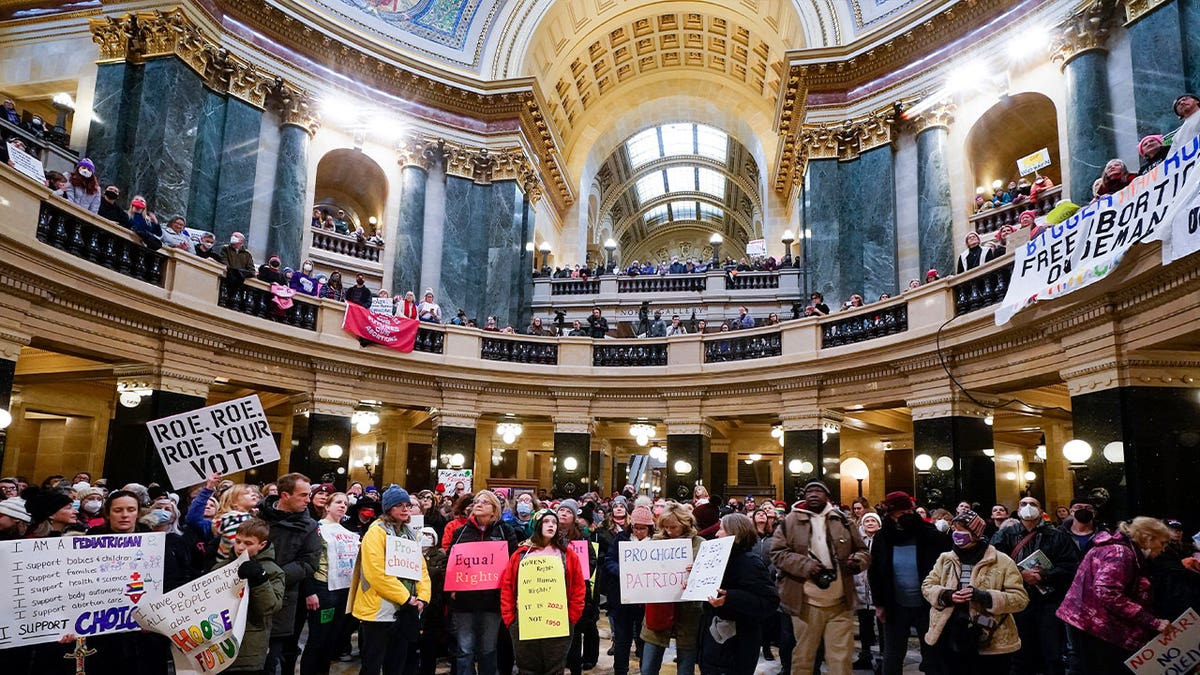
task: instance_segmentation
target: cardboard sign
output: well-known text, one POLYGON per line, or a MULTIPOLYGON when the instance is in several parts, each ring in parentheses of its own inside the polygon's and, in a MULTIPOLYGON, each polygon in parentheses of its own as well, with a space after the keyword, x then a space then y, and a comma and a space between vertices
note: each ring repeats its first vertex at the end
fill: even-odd
POLYGON ((723 579, 725 571, 732 549, 734 537, 730 536, 704 541, 697 552, 686 586, 680 600, 704 601, 711 597, 715 597, 723 579))
POLYGON ((251 395, 245 397, 152 421, 147 423, 151 438, 174 488, 180 489, 204 482, 213 470, 225 474, 243 471, 279 460, 280 455, 258 396, 251 395))
POLYGON ((385 571, 387 575, 405 579, 420 581, 422 577, 423 563, 421 548, 418 542, 402 537, 388 535, 386 540, 385 571))
POLYGON ((686 569, 693 559, 691 539, 674 539, 658 540, 648 539, 641 541, 619 541, 619 565, 620 587, 623 604, 644 604, 674 602, 681 600, 684 583, 688 576, 686 569))
POLYGON ((748 242, 746 246, 746 254, 749 256, 765 256, 767 252, 765 241, 765 239, 756 239, 748 242))
POLYGON ((394 307, 393 300, 389 297, 382 298, 376 297, 372 299, 371 306, 369 310, 372 313, 390 315, 394 315, 394 307))
POLYGON ((9 157, 15 169, 39 183, 44 185, 46 181, 45 171, 42 162, 35 157, 24 151, 17 148, 11 144, 8 144, 9 157))
POLYGON ((233 562, 157 598, 142 603, 135 610, 136 619, 145 630, 170 637, 176 673, 182 675, 220 673, 235 662, 242 642, 248 613, 249 597, 246 581, 238 578, 238 567, 249 558, 244 553, 233 562))
POLYGON ((329 590, 340 590, 349 588, 352 580, 354 566, 361 544, 359 536, 339 524, 321 522, 319 526, 319 532, 325 541, 327 560, 327 582, 329 590))
POLYGON ((501 577, 508 562, 508 543, 504 541, 458 543, 449 550, 444 591, 465 591, 499 589, 501 577))
POLYGON ((1140 675, 1161 675, 1191 673, 1200 662, 1200 614, 1189 608, 1184 614, 1127 660, 1125 664, 1131 671, 1140 675))
POLYGON ((582 571, 582 575, 584 579, 590 579, 591 573, 589 554, 588 547, 588 542, 584 540, 573 540, 568 543, 569 548, 575 552, 578 557, 582 571))
POLYGON ((1051 165, 1051 161, 1047 147, 1036 152, 1021 158, 1016 161, 1020 176, 1024 176, 1051 165))
POLYGON ((56 641, 67 633, 82 637, 139 630, 140 626, 133 615, 134 606, 161 595, 166 533, 140 533, 0 541, 0 649, 56 641))
POLYGON ((472 479, 473 471, 470 469, 439 469, 437 473, 437 482, 445 487, 445 494, 452 495, 457 491, 465 494, 473 492, 472 479), (459 491, 459 483, 463 484, 459 491))
MULTIPOLYGON (((425 519, 423 514, 412 514, 410 517, 410 526, 414 531, 418 532, 425 527, 425 519)), ((442 533, 436 533, 440 537, 442 533)))
POLYGON ((558 555, 528 556, 520 562, 517 579, 518 627, 520 640, 531 640, 569 636, 570 630, 564 564, 558 555))

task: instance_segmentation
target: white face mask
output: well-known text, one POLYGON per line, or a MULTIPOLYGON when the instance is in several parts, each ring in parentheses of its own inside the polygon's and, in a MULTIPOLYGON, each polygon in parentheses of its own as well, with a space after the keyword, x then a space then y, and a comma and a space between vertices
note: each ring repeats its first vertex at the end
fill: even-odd
POLYGON ((1023 520, 1035 520, 1039 518, 1041 514, 1040 509, 1036 506, 1031 504, 1027 504, 1020 507, 1018 511, 1019 517, 1023 520))
POLYGON ((101 508, 102 503, 98 501, 92 500, 83 503, 81 507, 84 512, 91 514, 95 514, 99 512, 101 508))
POLYGON ((311 272, 313 268, 312 265, 304 265, 303 267, 303 271, 307 273, 307 272, 311 272))
POLYGON ((950 523, 944 519, 940 519, 934 524, 937 530, 944 533, 950 530, 950 523))
POLYGON ((348 501, 351 506, 355 505, 357 503, 358 499, 357 495, 351 494, 352 495, 348 495, 348 501))
POLYGON ((78 169, 78 174, 82 177, 86 179, 92 177, 93 173, 90 169, 83 168, 78 169))

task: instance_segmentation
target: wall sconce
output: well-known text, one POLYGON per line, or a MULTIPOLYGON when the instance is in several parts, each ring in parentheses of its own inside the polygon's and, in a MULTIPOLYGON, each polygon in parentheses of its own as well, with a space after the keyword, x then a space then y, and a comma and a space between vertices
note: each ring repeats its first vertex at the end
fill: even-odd
POLYGON ((318 455, 323 458, 333 460, 339 459, 343 455, 344 450, 340 445, 334 444, 330 444, 321 447, 318 451, 318 455))
POLYGON ((929 454, 919 454, 914 459, 914 465, 918 472, 923 473, 928 473, 934 465, 934 460, 929 454))
POLYGON ((858 493, 858 497, 863 497, 863 483, 869 476, 869 468, 862 459, 851 457, 841 463, 841 471, 853 479, 857 481, 858 493))
POLYGON ((936 461, 936 467, 941 471, 951 471, 954 467, 954 461, 948 456, 940 456, 936 461))
POLYGON ((687 474, 691 472, 692 468, 691 464, 684 460, 678 460, 674 465, 675 472, 678 474, 687 474))
POLYGON ((459 453, 453 453, 449 458, 449 463, 452 468, 461 468, 465 462, 465 458, 463 454, 459 453))
POLYGON ((574 457, 567 456, 563 462, 563 466, 566 471, 573 472, 578 468, 578 460, 574 457))

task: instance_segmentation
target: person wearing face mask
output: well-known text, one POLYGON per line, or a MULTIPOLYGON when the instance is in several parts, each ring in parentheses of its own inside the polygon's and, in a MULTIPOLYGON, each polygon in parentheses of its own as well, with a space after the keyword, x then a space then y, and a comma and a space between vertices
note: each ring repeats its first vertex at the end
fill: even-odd
POLYGON ((1005 675, 1009 674, 1011 654, 1019 650, 1022 641, 1012 614, 1028 606, 1029 599, 1016 564, 984 539, 985 521, 973 511, 968 510, 953 517, 951 534, 953 549, 941 555, 922 583, 922 593, 931 606, 928 630, 923 639, 941 655, 943 663, 954 664, 956 671, 976 675, 1005 675))
POLYGON ((1057 612, 1057 617, 1066 623, 1080 654, 1084 672, 1090 675, 1105 675, 1129 672, 1123 661, 1171 624, 1168 619, 1155 616, 1150 599, 1157 594, 1148 575, 1148 563, 1160 555, 1170 539, 1170 530, 1161 520, 1147 517, 1136 517, 1130 522, 1122 523, 1117 533, 1102 532, 1096 536, 1092 548, 1084 557, 1057 612))
MULTIPOLYGON (((883 674, 898 675, 902 672, 910 631, 915 627, 919 635, 924 635, 928 628, 930 605, 922 595, 921 585, 942 553, 950 550, 950 539, 916 514, 914 500, 902 491, 887 493, 881 506, 887 511, 881 529, 874 537, 871 548, 872 564, 867 572, 877 620, 883 624, 883 674)), ((942 673, 939 659, 922 639, 920 644, 923 667, 926 673, 942 673)))
POLYGON ((259 266, 257 277, 258 279, 270 284, 288 285, 282 273, 282 266, 281 259, 276 255, 271 255, 266 264, 259 266))
POLYGON ((1017 562, 1031 602, 1015 616, 1022 640, 1021 648, 1013 658, 1013 672, 1049 675, 1060 675, 1064 672, 1062 658, 1064 648, 1062 625, 1055 614, 1075 574, 1080 558, 1079 550, 1066 532, 1043 520, 1039 501, 1028 495, 1020 500, 1017 513, 1023 526, 1005 528, 996 533, 990 543, 1017 562), (1039 551, 1049 562, 1049 568, 1027 559, 1039 551))
POLYGON ((121 194, 119 188, 114 185, 110 185, 105 188, 97 212, 99 216, 127 228, 130 227, 129 216, 126 210, 119 205, 121 194))
POLYGON ((104 518, 101 512, 104 502, 104 495, 102 490, 92 487, 86 487, 76 491, 76 496, 79 502, 78 518, 81 524, 88 528, 99 526, 104 523, 104 518))
POLYGON ((1091 548, 1092 542, 1097 533, 1097 525, 1095 521, 1095 507, 1087 497, 1080 496, 1073 499, 1069 507, 1069 515, 1059 527, 1069 534, 1079 550, 1082 557, 1091 548))
POLYGON ((68 187, 65 195, 67 199, 84 209, 97 214, 102 201, 99 182, 95 172, 95 166, 89 158, 82 158, 68 177, 68 187))
POLYGON ((371 305, 373 297, 371 290, 365 286, 365 277, 361 274, 357 274, 355 286, 345 290, 345 301, 349 303, 354 303, 369 309, 371 305))
MULTIPOLYGON (((948 534, 951 529, 951 521, 955 514, 951 514, 948 510, 938 508, 934 510, 930 515, 930 520, 938 531, 944 534, 948 534)), ((956 513, 962 513, 964 510, 960 510, 956 513)), ((965 510, 971 510, 969 507, 965 510)))
POLYGON ((300 293, 315 297, 318 293, 318 285, 314 273, 314 266, 311 260, 305 260, 302 264, 300 270, 294 273, 289 283, 290 287, 300 293))
MULTIPOLYGON (((504 514, 503 520, 521 536, 530 536, 534 511, 536 510, 533 495, 527 492, 518 495, 512 509, 504 514)), ((432 492, 429 500, 432 504, 432 492)))
POLYGON ((222 248, 216 259, 226 266, 229 279, 239 284, 246 279, 255 276, 255 266, 252 253, 245 246, 245 235, 239 232, 233 232, 230 238, 230 242, 222 248))

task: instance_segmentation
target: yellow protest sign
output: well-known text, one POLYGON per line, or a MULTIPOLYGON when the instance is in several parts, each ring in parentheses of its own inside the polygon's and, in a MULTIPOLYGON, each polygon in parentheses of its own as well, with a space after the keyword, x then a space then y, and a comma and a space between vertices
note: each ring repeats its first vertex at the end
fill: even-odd
POLYGON ((567 602, 564 564, 560 556, 529 556, 521 561, 518 571, 518 591, 517 595, 519 638, 523 640, 540 639, 569 636, 570 630, 567 602))

